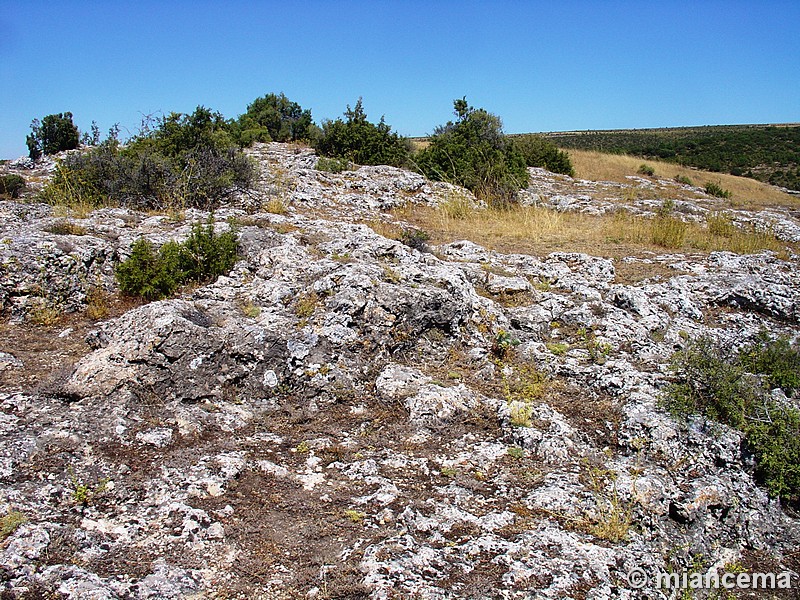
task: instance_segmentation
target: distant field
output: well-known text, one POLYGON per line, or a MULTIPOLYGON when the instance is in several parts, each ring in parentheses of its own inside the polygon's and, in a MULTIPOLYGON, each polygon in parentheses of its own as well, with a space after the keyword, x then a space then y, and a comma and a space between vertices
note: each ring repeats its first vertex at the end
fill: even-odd
POLYGON ((742 125, 644 129, 580 131, 540 133, 562 148, 631 155, 649 159, 658 159, 710 171, 744 176, 793 190, 800 190, 800 123, 774 125, 742 125))

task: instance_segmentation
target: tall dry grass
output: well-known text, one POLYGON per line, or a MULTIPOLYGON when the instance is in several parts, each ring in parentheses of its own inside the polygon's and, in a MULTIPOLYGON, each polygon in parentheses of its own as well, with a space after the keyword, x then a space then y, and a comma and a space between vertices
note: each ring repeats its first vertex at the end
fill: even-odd
MULTIPOLYGON (((467 239, 488 247, 505 252, 544 254, 555 251, 571 251, 592 253, 596 255, 618 257, 668 250, 686 252, 726 250, 742 254, 770 250, 784 255, 787 245, 780 241, 769 231, 744 230, 733 225, 727 217, 713 213, 707 223, 685 222, 670 214, 663 214, 653 218, 639 217, 622 210, 598 216, 571 212, 560 212, 549 208, 516 206, 505 210, 487 209, 459 206, 457 211, 447 206, 435 208, 410 205, 395 212, 397 217, 429 233, 434 244, 467 239)), ((385 222, 373 224, 379 233, 390 233, 385 222)))
MULTIPOLYGON (((697 188, 703 188, 708 183, 715 183, 722 188, 731 192, 732 196, 727 202, 731 207, 759 209, 774 206, 800 208, 800 200, 771 186, 752 179, 720 173, 714 173, 690 168, 667 162, 648 159, 647 164, 653 167, 656 177, 673 181, 677 178, 689 178, 697 188)), ((568 150, 577 178, 598 181, 612 181, 630 183, 626 176, 642 176, 638 172, 643 159, 631 156, 580 150, 568 150)))

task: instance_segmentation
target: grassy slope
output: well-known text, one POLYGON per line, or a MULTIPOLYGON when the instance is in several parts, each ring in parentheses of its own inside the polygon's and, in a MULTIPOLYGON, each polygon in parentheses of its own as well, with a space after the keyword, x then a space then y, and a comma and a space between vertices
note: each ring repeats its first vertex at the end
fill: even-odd
MULTIPOLYGON (((797 245, 781 243, 770 234, 740 230, 724 225, 716 231, 706 223, 681 223, 671 218, 661 221, 632 216, 625 212, 597 216, 538 207, 518 207, 508 210, 476 210, 463 207, 455 198, 440 209, 411 205, 395 211, 396 217, 428 232, 433 243, 443 243, 465 238, 501 252, 521 252, 542 256, 554 251, 575 251, 615 258, 630 256, 648 257, 668 251, 703 253, 715 250, 727 250, 743 253, 772 250, 783 256, 788 245, 797 252, 797 245), (664 232, 674 234, 664 241, 664 232)), ((554 175, 568 189, 574 185, 573 193, 580 194, 578 179, 593 181, 616 181, 626 185, 617 191, 619 199, 633 198, 644 191, 631 176, 642 178, 636 172, 644 161, 655 170, 655 177, 644 178, 660 185, 646 189, 646 197, 657 199, 688 198, 715 211, 733 208, 756 210, 774 207, 800 210, 800 200, 773 187, 751 179, 693 169, 661 161, 647 161, 629 156, 574 150, 569 150, 576 172, 576 179, 554 175), (689 178, 701 189, 709 180, 732 192, 732 198, 725 200, 711 198, 698 189, 692 189, 673 181, 678 174, 689 178)), ((658 274, 658 265, 629 265, 618 261, 621 279, 634 280, 658 274)), ((381 234, 400 239, 403 231, 388 223, 375 221, 368 224, 381 234)))
POLYGON ((800 126, 796 124, 779 125, 741 125, 625 130, 555 132, 540 134, 564 148, 620 153, 649 158, 659 158, 716 172, 725 172, 737 175, 743 174, 759 180, 794 189, 800 189, 800 126))

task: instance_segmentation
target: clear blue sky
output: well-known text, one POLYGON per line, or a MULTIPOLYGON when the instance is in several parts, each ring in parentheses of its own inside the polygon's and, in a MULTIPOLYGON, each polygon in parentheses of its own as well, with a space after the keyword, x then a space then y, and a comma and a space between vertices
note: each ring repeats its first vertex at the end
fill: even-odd
POLYGON ((257 96, 280 91, 312 112, 316 121, 338 116, 361 95, 370 120, 382 116, 403 135, 424 135, 452 116, 452 99, 466 95, 470 103, 500 115, 508 132, 800 121, 800 1, 539 1, 292 1, 82 1, 0 0, 0 159, 26 154, 24 141, 32 118, 70 110, 83 131, 96 119, 103 133, 116 122, 133 133, 144 113, 189 112, 201 104, 234 118, 257 96))

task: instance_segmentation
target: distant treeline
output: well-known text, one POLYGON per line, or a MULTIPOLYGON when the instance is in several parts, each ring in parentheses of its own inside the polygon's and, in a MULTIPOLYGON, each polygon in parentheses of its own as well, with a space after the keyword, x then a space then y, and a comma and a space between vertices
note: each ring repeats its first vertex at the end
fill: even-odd
POLYGON ((715 172, 724 172, 753 178, 769 183, 794 190, 800 190, 800 126, 748 125, 652 129, 568 132, 543 134, 561 148, 590 150, 634 155, 652 159, 660 159, 715 172))

